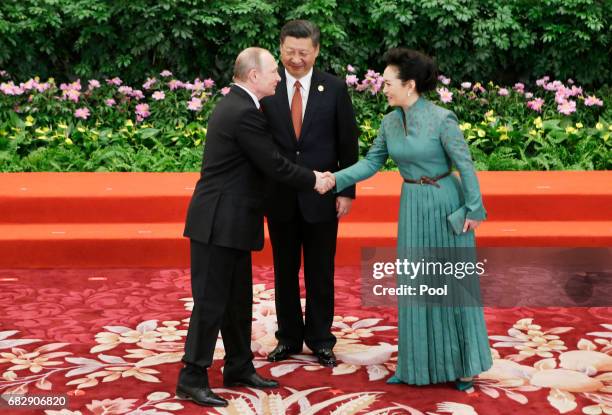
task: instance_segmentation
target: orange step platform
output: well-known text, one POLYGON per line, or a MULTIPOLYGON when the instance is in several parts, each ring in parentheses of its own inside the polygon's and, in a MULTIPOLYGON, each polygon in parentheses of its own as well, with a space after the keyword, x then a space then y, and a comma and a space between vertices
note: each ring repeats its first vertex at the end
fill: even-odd
MULTIPOLYGON (((13 173, 0 175, 0 268, 101 267, 188 267, 188 241, 182 237, 183 220, 193 188, 199 176, 193 173, 13 173)), ((489 219, 477 231, 478 246, 537 246, 612 247, 612 171, 582 172, 568 171, 563 172, 480 172, 479 176, 489 219)), ((361 247, 391 246, 395 244, 401 178, 397 172, 385 172, 359 184, 352 213, 340 223, 337 259, 339 265, 359 264, 361 247)), ((267 240, 265 249, 253 255, 256 264, 271 264, 270 244, 267 240)))

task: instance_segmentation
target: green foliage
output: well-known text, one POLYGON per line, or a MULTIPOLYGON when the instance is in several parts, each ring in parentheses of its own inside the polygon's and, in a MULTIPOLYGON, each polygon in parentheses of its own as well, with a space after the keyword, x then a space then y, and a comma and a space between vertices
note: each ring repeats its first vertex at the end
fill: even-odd
MULTIPOLYGON (((86 86, 78 82, 57 86, 50 80, 44 83, 31 79, 24 83, 0 82, 0 171, 199 171, 206 134, 206 121, 223 91, 214 87, 212 80, 184 83, 168 77, 147 80, 142 92, 124 85, 119 87, 104 81, 98 86, 89 81, 86 86), (69 91, 77 95, 71 101, 69 91), (89 115, 80 115, 85 108, 89 115)), ((540 86, 503 88, 492 83, 455 85, 451 80, 443 79, 447 89, 430 93, 426 98, 455 112, 473 155, 477 168, 481 170, 523 170, 612 169, 612 107, 612 89, 604 88, 588 93, 577 86, 539 80, 540 86), (575 110, 561 112, 557 102, 561 97, 576 104, 575 110), (543 103, 537 111, 528 107, 539 98, 543 103), (447 103, 440 102, 445 93, 447 103)), ((346 77, 360 130, 360 155, 366 154, 377 134, 383 116, 391 110, 380 90, 382 78, 372 70, 360 82, 355 73, 346 77)), ((384 169, 396 168, 390 159, 384 169)))
POLYGON ((130 122, 116 132, 107 128, 84 127, 79 125, 62 126, 37 128, 33 125, 22 129, 13 125, 9 122, 0 127, 0 171, 8 172, 47 171, 99 171, 136 171, 158 172, 171 171, 199 171, 201 163, 205 130, 202 126, 176 126, 165 131, 157 130, 146 124, 137 126, 130 122))
POLYGON ((60 79, 97 78, 104 76, 119 76, 131 83, 153 73, 168 68, 181 78, 212 77, 225 84, 230 78, 233 61, 238 51, 248 46, 258 45, 277 51, 279 28, 290 18, 308 18, 320 25, 322 33, 322 45, 319 66, 340 73, 347 62, 364 69, 370 67, 381 68, 381 56, 389 47, 401 45, 422 50, 435 57, 442 71, 459 79, 489 79, 506 84, 534 79, 545 74, 561 80, 571 76, 584 85, 595 86, 612 83, 612 70, 609 61, 612 38, 611 24, 612 2, 599 0, 358 0, 351 1, 323 0, 300 1, 293 0, 3 0, 0 4, 0 66, 20 78, 56 76, 60 79))

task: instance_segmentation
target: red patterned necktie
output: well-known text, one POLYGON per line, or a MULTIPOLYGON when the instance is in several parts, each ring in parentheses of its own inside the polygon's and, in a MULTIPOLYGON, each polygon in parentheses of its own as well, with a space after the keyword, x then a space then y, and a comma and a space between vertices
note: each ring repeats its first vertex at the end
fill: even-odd
POLYGON ((291 116, 295 134, 297 140, 300 138, 301 129, 302 125, 302 107, 301 86, 300 82, 296 81, 294 85, 295 90, 293 96, 291 106, 291 116))

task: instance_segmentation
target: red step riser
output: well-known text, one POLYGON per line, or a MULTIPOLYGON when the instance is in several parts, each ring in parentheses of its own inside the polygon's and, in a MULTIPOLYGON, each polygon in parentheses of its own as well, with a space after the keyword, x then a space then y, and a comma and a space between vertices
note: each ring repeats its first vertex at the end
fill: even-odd
POLYGON ((10 198, 0 199, 0 223, 11 224, 56 223, 144 223, 167 222, 181 222, 185 220, 189 198, 182 197, 160 196, 161 197, 111 198, 40 198, 34 202, 30 199, 20 198, 10 198))
MULTIPOLYGON (((124 223, 183 222, 190 197, 161 196, 157 197, 112 198, 42 198, 34 200, 27 198, 11 198, 7 197, 0 199, 0 223, 26 224, 37 223, 124 223)), ((612 196, 604 195, 583 196, 577 195, 484 195, 484 202, 489 214, 489 220, 548 221, 580 220, 585 221, 609 220, 612 216, 612 196)), ((399 196, 362 196, 354 202, 351 214, 344 218, 344 222, 392 222, 397 221, 399 206, 399 196)))
POLYGON ((612 196, 606 195, 565 195, 494 195, 483 195, 483 202, 489 214, 488 221, 609 221, 612 217, 612 196))

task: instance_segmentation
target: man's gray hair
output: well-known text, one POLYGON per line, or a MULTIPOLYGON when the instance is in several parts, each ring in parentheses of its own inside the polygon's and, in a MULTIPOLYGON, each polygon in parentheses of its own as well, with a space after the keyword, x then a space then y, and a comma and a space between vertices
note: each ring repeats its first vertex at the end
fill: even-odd
POLYGON ((261 58, 264 53, 270 53, 269 51, 263 48, 255 47, 249 47, 238 54, 235 62, 233 75, 234 81, 246 81, 249 73, 252 69, 261 69, 261 58))

